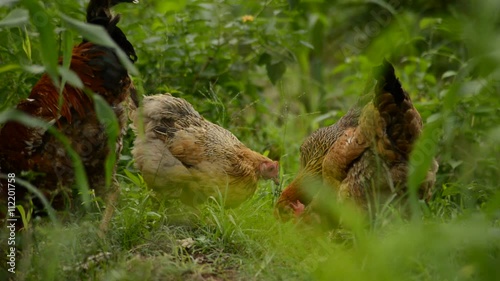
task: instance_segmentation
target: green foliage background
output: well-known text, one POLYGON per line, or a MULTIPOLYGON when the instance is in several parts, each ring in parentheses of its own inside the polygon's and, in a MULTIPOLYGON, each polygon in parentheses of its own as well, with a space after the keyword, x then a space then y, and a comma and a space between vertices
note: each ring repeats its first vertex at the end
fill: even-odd
MULTIPOLYGON (((467 1, 300 0, 234 1, 185 0, 175 1, 143 1, 137 5, 120 5, 115 9, 123 15, 120 25, 138 52, 137 74, 132 77, 143 95, 169 92, 186 99, 206 118, 229 129, 251 148, 280 161, 283 182, 279 189, 265 182, 254 197, 239 208, 228 210, 211 201, 196 212, 173 202, 158 202, 133 167, 130 153, 133 137, 130 132, 119 165, 119 176, 123 193, 108 237, 99 239, 96 231, 99 214, 94 214, 93 220, 72 218, 62 227, 35 221, 36 228, 23 231, 18 238, 24 251, 18 258, 18 278, 30 280, 134 280, 138 277, 148 280, 500 280, 500 193, 498 181, 500 153, 500 51, 500 1, 488 0, 471 3, 467 1), (413 159, 416 165, 436 155, 440 165, 433 199, 415 219, 382 220, 371 227, 352 231, 320 232, 277 222, 272 215, 272 206, 280 189, 290 182, 298 168, 298 150, 305 137, 318 128, 332 124, 342 116, 371 85, 371 71, 385 58, 392 62, 404 87, 410 94, 427 127, 413 159), (110 253, 104 261, 90 263, 87 258, 98 253, 110 253), (193 245, 184 247, 178 240, 193 238, 193 245), (253 20, 242 20, 249 14, 253 20)), ((0 2, 0 111, 6 111, 27 95, 45 70, 54 75, 66 73, 58 67, 56 57, 65 55, 82 38, 61 15, 84 21, 85 1, 45 1, 23 0, 0 2)))

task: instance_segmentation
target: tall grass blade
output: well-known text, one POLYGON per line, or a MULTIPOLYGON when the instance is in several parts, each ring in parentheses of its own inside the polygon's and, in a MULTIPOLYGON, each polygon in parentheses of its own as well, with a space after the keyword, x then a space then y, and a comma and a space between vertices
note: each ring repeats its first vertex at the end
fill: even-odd
POLYGON ((45 67, 47 72, 52 79, 55 85, 58 85, 58 73, 57 69, 58 61, 58 57, 56 39, 54 32, 55 28, 51 21, 52 17, 48 14, 46 9, 36 0, 22 0, 22 4, 29 10, 32 24, 35 26, 40 35, 40 43, 42 61, 45 67))
POLYGON ((408 187, 410 206, 412 213, 412 217, 415 219, 420 218, 421 212, 418 201, 418 190, 425 179, 428 171, 431 167, 436 152, 441 129, 441 122, 437 121, 426 125, 420 137, 415 144, 412 152, 410 156, 408 183, 408 187))
POLYGON ((107 144, 109 149, 109 153, 106 158, 105 165, 105 178, 106 188, 110 187, 115 168, 117 158, 116 151, 116 144, 120 131, 117 118, 113 110, 103 98, 99 95, 94 94, 92 95, 96 112, 98 118, 101 123, 105 128, 107 135, 107 144))

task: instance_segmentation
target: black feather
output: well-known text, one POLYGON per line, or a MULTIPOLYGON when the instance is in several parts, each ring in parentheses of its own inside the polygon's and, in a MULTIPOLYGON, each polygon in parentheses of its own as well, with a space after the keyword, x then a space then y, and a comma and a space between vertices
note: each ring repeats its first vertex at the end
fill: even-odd
POLYGON ((377 67, 375 67, 374 72, 375 79, 377 80, 376 92, 378 93, 387 92, 392 94, 396 103, 396 104, 400 105, 402 103, 406 96, 405 92, 402 88, 401 84, 395 75, 395 71, 393 65, 384 59, 381 65, 377 67))
MULTIPOLYGON (((110 8, 120 3, 137 3, 137 0, 91 0, 87 8, 87 22, 93 24, 99 25, 104 27, 107 31, 110 36, 113 40, 127 55, 132 62, 137 61, 137 56, 134 48, 121 29, 117 25, 120 20, 121 16, 119 15, 113 16, 111 13, 110 8)), ((87 42, 87 40, 85 39, 82 41, 87 42)))
POLYGON ((127 75, 127 71, 122 65, 116 56, 111 49, 103 46, 95 46, 88 51, 88 55, 94 58, 88 61, 88 65, 92 67, 92 69, 97 70, 99 74, 98 75, 102 80, 103 86, 107 89, 111 91, 121 88, 122 78, 127 75), (100 54, 99 56, 92 55, 95 53, 100 54))

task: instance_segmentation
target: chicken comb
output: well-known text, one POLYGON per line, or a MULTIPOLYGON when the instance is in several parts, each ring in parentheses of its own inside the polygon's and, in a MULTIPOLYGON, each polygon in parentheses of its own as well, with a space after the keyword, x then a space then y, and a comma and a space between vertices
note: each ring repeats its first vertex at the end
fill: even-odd
POLYGON ((376 91, 377 95, 385 92, 391 93, 395 101, 398 105, 402 103, 406 96, 406 95, 402 88, 401 84, 395 75, 395 70, 392 64, 385 59, 380 66, 374 68, 374 76, 377 82, 376 91))

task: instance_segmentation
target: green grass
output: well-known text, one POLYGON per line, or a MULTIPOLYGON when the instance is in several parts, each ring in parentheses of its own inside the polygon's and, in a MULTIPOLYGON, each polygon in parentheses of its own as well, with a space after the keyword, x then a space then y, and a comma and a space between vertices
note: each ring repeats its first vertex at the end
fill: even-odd
MULTIPOLYGON (((73 217, 64 222, 64 227, 56 226, 47 221, 34 222, 35 228, 19 233, 23 251, 18 263, 19 269, 18 278, 26 280, 295 280, 497 280, 500 275, 500 224, 498 218, 498 197, 493 197, 480 205, 468 203, 465 194, 459 202, 453 199, 457 194, 436 187, 436 193, 425 212, 412 220, 400 216, 396 219, 382 216, 375 224, 350 231, 339 229, 326 231, 321 227, 279 222, 272 214, 276 191, 272 183, 263 182, 253 198, 236 209, 225 209, 212 199, 195 210, 174 201, 159 201, 153 192, 148 190, 139 173, 133 168, 130 157, 122 157, 118 173, 122 194, 109 231, 103 239, 98 234, 100 214, 92 214, 85 219, 73 217), (92 262, 94 256, 102 257, 92 262)), ((292 179, 298 164, 298 142, 309 132, 300 123, 314 122, 314 114, 296 115, 289 112, 282 127, 270 125, 263 130, 278 136, 283 146, 291 149, 281 158, 283 186, 292 179)), ((480 147, 475 152, 476 157, 486 156, 490 151, 480 147)), ((455 182, 454 186, 459 190, 471 188, 470 184, 455 182)), ((256 138, 243 139, 249 146, 258 146, 256 138)), ((493 142, 497 140, 496 130, 488 139, 493 142)), ((346 219, 357 220, 356 216, 349 212, 346 219)), ((286 98, 281 98, 279 103, 287 103, 286 98)), ((280 95, 287 96, 283 90, 280 95)))
POLYGON ((443 221, 441 217, 434 216, 418 222, 399 221, 387 222, 381 227, 374 229, 365 228, 355 233, 347 230, 321 231, 312 227, 277 222, 272 213, 272 196, 264 188, 251 200, 236 209, 224 209, 214 201, 202 206, 198 212, 173 202, 165 203, 156 202, 144 190, 131 186, 127 191, 126 186, 109 232, 103 240, 98 235, 98 216, 93 220, 77 220, 68 223, 62 228, 43 223, 29 231, 20 233, 23 251, 16 277, 27 280, 160 280, 381 280, 496 280, 500 275, 500 233, 499 224, 484 214, 462 215, 456 219, 443 221), (103 259, 90 260, 97 255, 105 255, 103 259))

